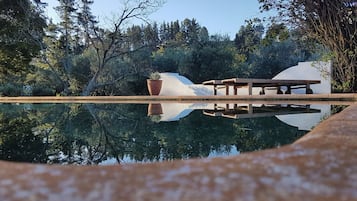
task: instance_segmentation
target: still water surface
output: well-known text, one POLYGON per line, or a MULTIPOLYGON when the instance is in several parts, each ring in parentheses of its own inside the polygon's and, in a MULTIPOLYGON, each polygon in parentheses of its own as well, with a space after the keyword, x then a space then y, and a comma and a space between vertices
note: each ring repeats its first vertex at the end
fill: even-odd
POLYGON ((230 155, 276 147, 291 143, 305 134, 320 121, 330 115, 331 105, 264 105, 242 104, 194 104, 165 103, 161 104, 0 104, 0 160, 55 164, 103 164, 162 161, 166 160, 211 157, 230 155))

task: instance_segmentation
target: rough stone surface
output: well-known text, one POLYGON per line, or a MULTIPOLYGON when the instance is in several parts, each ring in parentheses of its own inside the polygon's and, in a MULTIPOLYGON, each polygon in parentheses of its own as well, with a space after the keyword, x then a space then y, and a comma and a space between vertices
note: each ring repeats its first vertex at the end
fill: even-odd
POLYGON ((237 156, 207 159, 199 159, 147 164, 133 164, 113 166, 70 166, 25 164, 6 162, 0 162, 0 201, 18 201, 22 200, 37 201, 45 200, 58 201, 68 200, 75 201, 87 200, 85 201, 98 200, 108 201, 115 200, 137 201, 184 200, 209 200, 242 200, 247 201, 260 200, 264 201, 277 200, 313 200, 320 201, 333 200, 350 201, 357 200, 357 104, 356 104, 322 122, 315 129, 293 144, 275 149, 242 154, 237 156))

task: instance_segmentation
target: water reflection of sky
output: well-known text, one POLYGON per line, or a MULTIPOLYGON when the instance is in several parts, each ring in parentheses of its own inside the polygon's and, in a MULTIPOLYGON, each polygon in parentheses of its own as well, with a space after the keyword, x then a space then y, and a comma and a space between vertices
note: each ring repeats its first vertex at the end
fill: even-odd
MULTIPOLYGON (((230 145, 230 146, 222 148, 223 149, 217 150, 212 150, 207 157, 208 158, 220 157, 237 155, 240 154, 240 153, 235 145, 230 145)), ((145 163, 150 162, 148 163, 155 162, 160 162, 164 161, 163 159, 159 160, 151 161, 150 160, 146 161, 140 161, 134 160, 128 155, 127 155, 123 157, 121 161, 121 164, 140 163, 145 163)), ((103 161, 98 165, 111 165, 118 164, 117 159, 113 158, 109 158, 109 159, 103 161)))

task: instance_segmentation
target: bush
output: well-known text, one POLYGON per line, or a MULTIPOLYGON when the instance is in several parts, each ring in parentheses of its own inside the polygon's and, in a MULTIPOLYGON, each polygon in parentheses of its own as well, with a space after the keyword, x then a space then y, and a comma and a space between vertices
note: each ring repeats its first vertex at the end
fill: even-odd
POLYGON ((56 93, 54 89, 48 88, 49 87, 38 85, 40 86, 34 86, 32 93, 33 96, 52 96, 56 95, 56 93))
POLYGON ((13 97, 20 96, 22 92, 22 87, 9 83, 6 84, 1 86, 0 87, 0 96, 8 96, 13 97))

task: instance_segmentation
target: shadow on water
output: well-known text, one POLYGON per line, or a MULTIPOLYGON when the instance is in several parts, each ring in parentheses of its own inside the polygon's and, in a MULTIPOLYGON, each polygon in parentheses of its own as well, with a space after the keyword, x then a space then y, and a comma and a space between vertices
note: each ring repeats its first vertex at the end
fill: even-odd
POLYGON ((262 105, 258 106, 250 105, 219 104, 203 105, 183 105, 139 104, 0 104, 0 159, 12 161, 54 164, 83 164, 81 165, 138 162, 148 162, 201 157, 213 157, 223 155, 230 155, 276 147, 291 143, 305 134, 307 130, 282 121, 282 116, 316 114, 321 115, 321 110, 305 105, 262 105))

